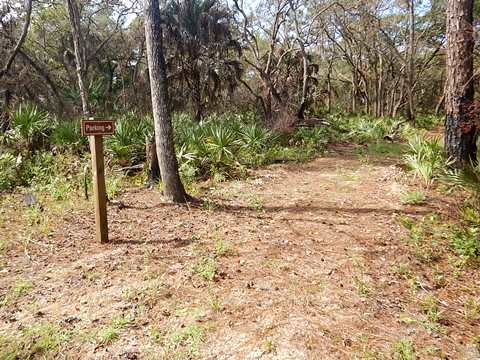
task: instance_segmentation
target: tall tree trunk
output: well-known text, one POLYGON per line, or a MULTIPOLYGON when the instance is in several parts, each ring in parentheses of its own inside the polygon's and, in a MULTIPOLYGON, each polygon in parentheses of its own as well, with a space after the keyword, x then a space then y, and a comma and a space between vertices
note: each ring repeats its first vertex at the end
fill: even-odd
POLYGON ((407 0, 407 4, 409 16, 409 34, 408 55, 408 59, 407 92, 407 117, 409 121, 415 123, 415 110, 414 97, 415 69, 415 19, 414 4, 414 0, 407 0))
POLYGON ((332 64, 330 61, 327 74, 327 112, 330 113, 331 111, 332 105, 331 107, 332 98, 331 94, 332 90, 331 83, 331 68, 332 64))
POLYGON ((163 192, 166 199, 178 203, 185 202, 187 197, 178 172, 178 165, 175 152, 173 138, 173 132, 170 115, 168 100, 168 89, 165 60, 163 50, 163 44, 159 0, 145 0, 144 4, 145 10, 145 31, 148 65, 149 71, 153 113, 155 126, 155 133, 156 147, 160 170, 163 183, 163 192))
POLYGON ((85 79, 86 67, 85 50, 81 33, 80 20, 80 16, 76 0, 67 0, 67 10, 69 17, 74 48, 76 68, 77 77, 83 113, 85 117, 89 116, 90 111, 88 103, 88 96, 87 89, 85 86, 85 79))
POLYGON ((473 109, 474 88, 473 79, 474 75, 473 66, 474 32, 473 25, 473 0, 447 0, 447 19, 446 23, 447 41, 447 57, 446 61, 447 75, 446 93, 445 146, 447 153, 454 162, 454 167, 461 168, 471 160, 476 162, 476 127, 474 123, 469 121, 469 114, 473 109))

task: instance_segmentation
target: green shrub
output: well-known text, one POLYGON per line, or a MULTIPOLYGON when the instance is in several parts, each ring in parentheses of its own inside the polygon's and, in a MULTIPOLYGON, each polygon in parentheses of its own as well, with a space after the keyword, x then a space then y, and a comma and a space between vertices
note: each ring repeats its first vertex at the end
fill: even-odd
POLYGON ((34 184, 38 185, 41 184, 48 183, 51 177, 59 175, 56 170, 54 166, 55 159, 53 155, 49 152, 38 152, 28 157, 22 162, 20 167, 21 181, 22 185, 27 185, 34 184))
POLYGON ((439 116, 431 115, 417 115, 415 120, 416 122, 417 127, 422 128, 428 130, 432 129, 437 126, 442 124, 443 120, 443 118, 439 116))
POLYGON ((14 187, 17 183, 18 179, 18 175, 16 163, 16 158, 10 153, 4 153, 0 155, 0 192, 3 191, 8 190, 14 187))
POLYGON ((293 135, 293 139, 298 143, 303 146, 310 147, 318 149, 324 149, 329 141, 329 137, 328 130, 323 127, 315 127, 311 128, 300 128, 295 131, 293 135))
POLYGON ((441 178, 443 182, 454 187, 460 188, 473 194, 474 196, 479 197, 480 195, 480 167, 476 164, 470 163, 460 170, 456 169, 451 169, 447 170, 441 178))
POLYGON ((452 245, 456 253, 468 259, 480 259, 480 242, 478 236, 478 227, 474 226, 463 228, 456 228, 452 229, 451 237, 452 245))
POLYGON ((387 133, 385 119, 375 119, 364 117, 360 117, 358 118, 352 118, 347 125, 349 129, 348 137, 353 140, 362 143, 374 142, 383 140, 383 139, 387 133))
POLYGON ((63 150, 69 148, 79 148, 86 147, 88 143, 87 137, 81 135, 80 122, 76 120, 71 121, 62 121, 57 123, 55 127, 51 136, 51 140, 53 144, 63 150))
POLYGON ((209 157, 212 162, 215 166, 228 167, 232 165, 235 160, 235 156, 238 152, 240 146, 240 142, 237 137, 235 130, 221 123, 210 123, 210 126, 206 126, 206 135, 205 139, 209 157))
POLYGON ((240 130, 241 142, 244 149, 249 155, 267 151, 266 150, 278 139, 278 136, 274 134, 270 130, 263 127, 257 124, 247 125, 249 124, 243 126, 240 130))
POLYGON ((196 167, 200 176, 211 175, 218 172, 226 174, 234 174, 240 163, 240 154, 242 146, 239 131, 239 127, 235 122, 205 121, 198 123, 188 120, 183 120, 180 124, 176 124, 176 130, 175 134, 177 147, 177 154, 180 164, 188 163, 190 167, 196 167))
POLYGON ((406 164, 411 170, 415 172, 415 175, 420 177, 428 187, 434 179, 439 176, 444 169, 447 163, 442 145, 440 143, 440 139, 434 138, 429 139, 425 136, 420 134, 415 134, 409 141, 409 153, 405 157, 406 164))
POLYGON ((106 138, 106 145, 107 151, 113 155, 116 160, 122 163, 136 164, 144 160, 146 155, 146 145, 145 141, 147 136, 151 136, 153 133, 153 120, 147 117, 139 117, 133 113, 129 113, 119 118, 116 122, 116 129, 114 134, 106 138))
POLYGON ((83 187, 83 168, 87 160, 80 160, 77 156, 70 153, 62 153, 54 156, 49 152, 39 152, 32 155, 24 160, 20 166, 18 172, 18 181, 17 185, 27 186, 31 187, 31 191, 49 194, 56 200, 64 200, 70 197, 73 192, 83 187))
POLYGON ((39 110, 35 105, 27 104, 22 104, 17 111, 12 114, 10 127, 5 136, 5 142, 10 146, 15 145, 19 150, 24 149, 31 151, 39 147, 47 136, 51 128, 48 113, 39 110))
POLYGON ((462 208, 461 209, 461 215, 462 221, 469 225, 473 225, 480 226, 480 211, 474 206, 466 202, 462 208))

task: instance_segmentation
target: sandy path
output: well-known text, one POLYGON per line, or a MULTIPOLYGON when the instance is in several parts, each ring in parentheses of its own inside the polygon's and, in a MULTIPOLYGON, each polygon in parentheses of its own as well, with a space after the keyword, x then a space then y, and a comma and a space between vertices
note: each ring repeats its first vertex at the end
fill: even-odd
MULTIPOLYGON (((419 314, 416 298, 391 270, 395 264, 412 261, 395 218, 400 214, 420 215, 432 210, 420 207, 414 209, 400 205, 399 194, 406 189, 401 170, 391 161, 370 161, 346 154, 335 154, 301 165, 279 165, 260 170, 249 180, 228 182, 207 191, 205 206, 193 207, 165 205, 158 193, 151 190, 129 191, 120 198, 127 208, 110 207, 109 214, 112 243, 104 246, 96 245, 91 235, 90 212, 83 210, 66 215, 59 221, 49 239, 49 248, 32 247, 27 258, 21 252, 7 258, 0 287, 7 290, 19 276, 34 283, 34 289, 10 307, 0 308, 0 330, 4 333, 35 323, 47 322, 74 329, 72 340, 61 345, 60 354, 74 358, 189 358, 182 351, 189 351, 204 359, 312 359, 389 358, 396 340, 409 337, 422 348, 436 347, 452 358, 473 358, 464 342, 474 334, 471 326, 453 322, 455 330, 442 335, 432 334, 420 326, 399 321, 402 314, 419 314), (128 323, 111 344, 99 344, 95 330, 104 329, 119 315, 128 318, 128 323), (202 329, 203 340, 193 346, 187 340, 171 346, 172 334, 192 325, 202 329), (214 281, 203 280, 192 270, 203 258, 214 259, 217 269, 214 281), (229 249, 221 256, 214 256, 214 249, 219 242, 229 249), (92 333, 98 341, 84 340, 85 334, 92 333), (160 337, 152 336, 152 329, 159 330, 160 337)), ((424 351, 420 358, 436 358, 424 351)))

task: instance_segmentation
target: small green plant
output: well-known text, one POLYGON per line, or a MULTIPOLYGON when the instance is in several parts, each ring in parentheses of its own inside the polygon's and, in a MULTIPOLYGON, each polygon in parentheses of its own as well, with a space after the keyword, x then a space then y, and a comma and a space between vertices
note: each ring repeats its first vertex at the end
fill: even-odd
POLYGON ((297 129, 293 135, 293 139, 295 143, 300 145, 306 147, 314 148, 318 150, 323 150, 329 142, 329 137, 327 129, 323 127, 317 127, 311 128, 304 127, 297 129))
POLYGON ((252 195, 249 200, 249 205, 254 209, 259 212, 261 212, 262 211, 264 207, 261 199, 256 195, 252 195))
POLYGON ((406 338, 408 339, 402 339, 397 341, 394 345, 393 354, 393 358, 396 360, 415 360, 416 358, 415 349, 413 343, 410 339, 406 338))
POLYGON ((63 331, 56 326, 52 324, 48 323, 43 323, 45 324, 36 325, 23 331, 24 336, 32 340, 32 345, 30 349, 32 354, 42 354, 55 353, 60 350, 60 346, 65 343, 70 339, 71 335, 68 331, 63 331))
POLYGON ((453 227, 451 234, 451 239, 452 245, 456 253, 461 256, 467 259, 476 260, 480 258, 480 241, 478 237, 478 227, 474 226, 473 226, 463 228, 459 227, 453 227))
POLYGON ((115 174, 116 175, 109 176, 107 177, 106 182, 106 187, 107 197, 110 201, 111 200, 118 196, 124 186, 125 181, 125 177, 121 175, 115 174))
POLYGON ((464 302, 463 311, 463 313, 466 320, 471 321, 475 321, 479 319, 480 319, 480 301, 474 298, 470 297, 464 302))
POLYGON ((201 344, 205 341, 205 330, 203 327, 193 324, 191 324, 171 334, 168 341, 168 347, 170 348, 170 352, 173 352, 174 358, 181 359, 188 359, 199 356, 199 348, 201 344))
POLYGON ((479 335, 472 337, 471 342, 472 344, 475 348, 478 353, 480 353, 480 335, 479 335))
POLYGON ((403 216, 398 218, 400 222, 408 231, 408 241, 413 245, 415 252, 415 256, 421 261, 425 263, 432 263, 440 259, 444 251, 440 243, 442 241, 446 238, 446 232, 447 226, 439 221, 437 214, 432 214, 417 221, 411 218, 403 216))
POLYGON ((473 194, 474 197, 478 198, 480 195, 480 168, 478 164, 471 163, 467 165, 461 170, 455 169, 448 169, 445 173, 441 178, 442 181, 448 185, 460 188, 469 192, 473 194))
POLYGON ((149 336, 154 342, 159 343, 163 340, 165 335, 159 327, 155 325, 154 324, 150 330, 150 332, 149 336))
POLYGON ((28 293, 35 286, 32 282, 22 279, 18 279, 3 298, 0 302, 0 306, 3 306, 13 304, 28 293))
POLYGON ((100 331, 98 335, 100 344, 104 345, 109 344, 115 341, 119 338, 121 331, 127 326, 128 322, 126 318, 122 316, 118 316, 113 319, 111 325, 107 327, 100 331))
POLYGON ((209 298, 209 304, 211 309, 215 312, 221 312, 222 308, 222 304, 220 299, 219 297, 215 295, 211 295, 209 298))
POLYGON ((425 202, 426 198, 425 194, 421 191, 417 190, 415 191, 402 193, 400 197, 402 204, 409 204, 416 205, 421 204, 425 202))
POLYGON ((275 354, 276 352, 276 345, 273 339, 269 337, 269 338, 266 339, 264 343, 265 353, 270 354, 275 354))
POLYGON ((405 157, 406 164, 412 171, 424 181, 425 185, 430 186, 435 178, 439 176, 447 163, 445 159, 444 151, 438 138, 434 138, 428 139, 425 135, 417 134, 409 139, 409 153, 405 157))
POLYGON ((212 201, 211 201, 208 199, 204 199, 204 200, 201 205, 202 209, 209 211, 215 211, 213 210, 217 209, 218 205, 212 201))
POLYGON ((14 336, 8 337, 0 336, 0 359, 14 359, 53 358, 61 352, 61 347, 69 341, 73 332, 64 330, 50 323, 41 323, 33 326, 24 328, 18 336, 14 336))
POLYGON ((470 225, 480 226, 480 211, 474 206, 466 202, 462 208, 461 209, 461 217, 462 221, 470 225))
POLYGON ((371 293, 371 289, 368 283, 359 277, 355 275, 353 279, 356 287, 357 292, 359 295, 359 296, 364 298, 368 297, 371 293))
POLYGON ((412 272, 409 264, 404 263, 400 263, 394 265, 390 268, 391 272, 399 276, 407 279, 411 277, 412 276, 412 272))
POLYGON ((405 151, 405 145, 401 144, 394 143, 380 142, 376 142, 378 143, 373 143, 368 145, 368 151, 375 154, 394 156, 401 156, 405 151))
POLYGON ((437 325, 442 318, 442 312, 440 308, 438 300, 430 293, 429 293, 422 299, 421 304, 420 304, 423 312, 427 317, 428 321, 437 325))
POLYGON ((425 115, 419 114, 415 119, 417 127, 422 128, 428 130, 432 129, 436 126, 440 125, 443 121, 442 117, 433 115, 425 115))
POLYGON ((234 253, 234 249, 233 249, 231 244, 228 243, 223 240, 222 239, 217 232, 214 234, 215 254, 217 257, 222 256, 228 256, 233 254, 234 253))
POLYGON ((44 220, 45 219, 45 215, 43 209, 40 207, 35 205, 29 207, 25 210, 24 215, 26 221, 30 226, 37 225, 41 224, 44 220))
POLYGON ((203 258, 199 259, 194 267, 194 272, 202 278, 206 280, 211 281, 213 280, 216 274, 217 270, 217 265, 215 259, 214 259, 210 257, 201 257, 203 258))

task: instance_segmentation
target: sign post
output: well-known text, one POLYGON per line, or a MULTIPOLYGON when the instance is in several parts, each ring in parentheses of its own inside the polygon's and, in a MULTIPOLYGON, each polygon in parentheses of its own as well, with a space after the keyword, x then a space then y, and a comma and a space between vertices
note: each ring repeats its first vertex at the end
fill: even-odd
POLYGON ((83 136, 89 136, 90 148, 92 159, 93 182, 95 209, 95 218, 96 238, 98 242, 104 243, 108 242, 107 200, 105 180, 104 159, 103 136, 113 134, 115 130, 115 124, 113 120, 95 120, 91 118, 87 120, 81 120, 81 132, 83 136))

